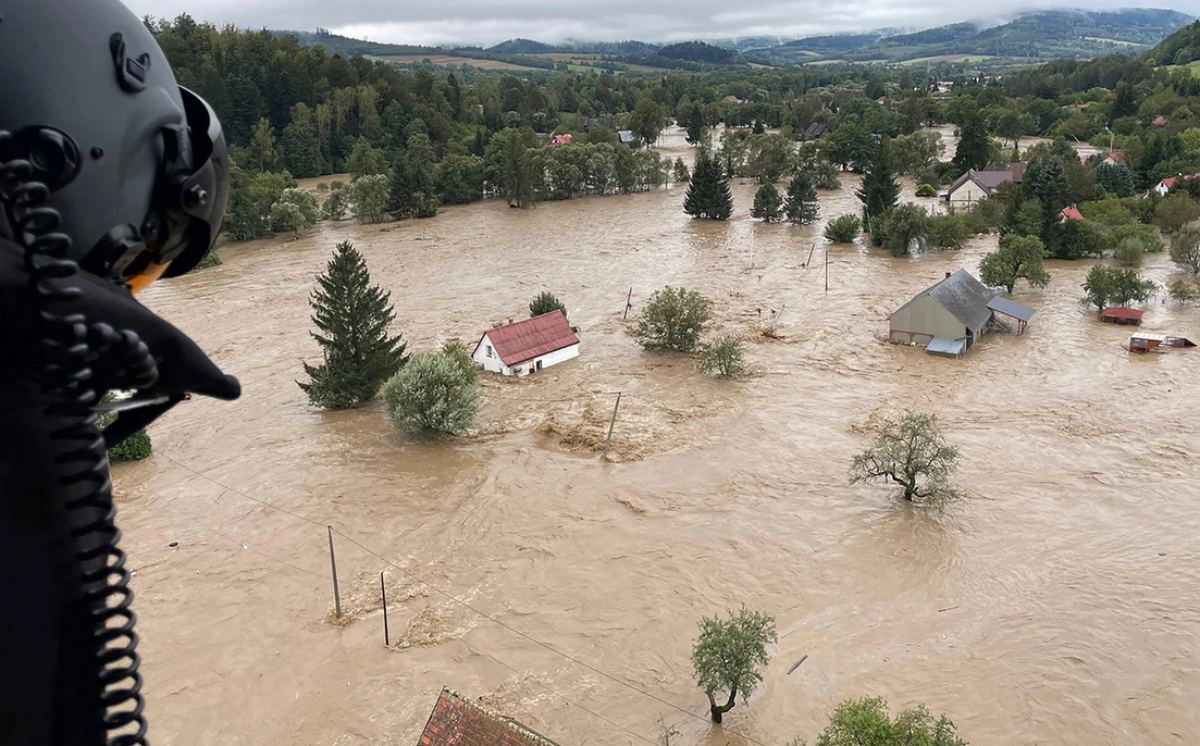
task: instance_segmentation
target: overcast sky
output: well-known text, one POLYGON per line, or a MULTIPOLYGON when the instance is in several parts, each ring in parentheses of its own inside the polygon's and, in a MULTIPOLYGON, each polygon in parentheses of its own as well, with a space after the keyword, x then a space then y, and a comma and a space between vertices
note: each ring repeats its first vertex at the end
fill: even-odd
POLYGON ((1195 15, 1198 0, 995 0, 983 4, 929 0, 659 0, 342 0, 124 0, 138 14, 169 18, 186 11, 198 19, 253 28, 312 30, 320 26, 348 36, 386 42, 431 45, 460 43, 490 45, 516 36, 557 43, 569 39, 667 41, 700 38, 723 38, 756 35, 798 36, 893 27, 917 29, 974 19, 998 21, 1026 8, 1079 7, 1095 10, 1135 6, 1169 8, 1195 15))

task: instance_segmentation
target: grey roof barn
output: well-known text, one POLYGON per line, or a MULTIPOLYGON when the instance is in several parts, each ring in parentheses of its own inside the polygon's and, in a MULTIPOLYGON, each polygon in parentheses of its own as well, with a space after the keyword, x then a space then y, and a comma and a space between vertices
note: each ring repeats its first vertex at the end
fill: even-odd
POLYGON ((1017 330, 1022 331, 1034 311, 1012 300, 998 297, 997 293, 984 285, 966 270, 959 270, 919 293, 895 311, 890 318, 889 339, 894 342, 926 346, 931 352, 958 355, 987 331, 990 322, 996 321, 997 326, 1006 326, 994 318, 998 312, 1017 320, 1017 330))

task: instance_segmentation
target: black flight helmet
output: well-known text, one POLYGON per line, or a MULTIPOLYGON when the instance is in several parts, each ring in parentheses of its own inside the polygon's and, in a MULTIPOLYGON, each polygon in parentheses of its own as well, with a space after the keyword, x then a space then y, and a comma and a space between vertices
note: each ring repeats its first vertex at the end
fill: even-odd
POLYGON ((209 250, 220 229, 229 193, 228 151, 218 118, 205 100, 178 85, 165 56, 147 27, 118 0, 0 0, 0 161, 27 160, 33 167, 33 178, 51 189, 49 204, 62 214, 62 229, 73 241, 72 257, 87 272, 127 283, 135 293, 161 276, 179 276, 195 266, 209 250))

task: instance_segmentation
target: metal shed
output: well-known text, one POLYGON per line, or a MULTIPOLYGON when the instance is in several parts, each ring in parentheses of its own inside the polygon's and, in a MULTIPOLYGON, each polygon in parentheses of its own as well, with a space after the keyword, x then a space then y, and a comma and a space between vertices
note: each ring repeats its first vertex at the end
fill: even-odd
POLYGON ((999 296, 995 296, 988 302, 987 307, 994 312, 1015 319, 1017 323, 1016 334, 1023 334, 1029 321, 1036 311, 1010 299, 999 296))

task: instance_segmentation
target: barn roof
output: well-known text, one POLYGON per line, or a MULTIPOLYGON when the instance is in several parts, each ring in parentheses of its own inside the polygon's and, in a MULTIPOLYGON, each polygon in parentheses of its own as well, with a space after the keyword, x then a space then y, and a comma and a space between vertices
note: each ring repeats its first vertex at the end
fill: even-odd
POLYGON ((917 295, 930 295, 974 333, 978 333, 992 316, 988 304, 996 295, 963 268, 917 295))
POLYGON ((554 351, 578 344, 579 340, 561 311, 555 310, 550 312, 514 323, 490 329, 481 336, 480 343, 487 337, 505 365, 511 366, 554 351))
POLYGON ((1115 306, 1113 307, 1107 307, 1102 310, 1102 318, 1106 318, 1121 319, 1135 321, 1140 321, 1144 314, 1143 310, 1122 306, 1115 306))
POLYGON ((479 703, 470 701, 447 689, 443 689, 431 713, 417 746, 558 746, 554 742, 512 719, 501 715, 479 703))

